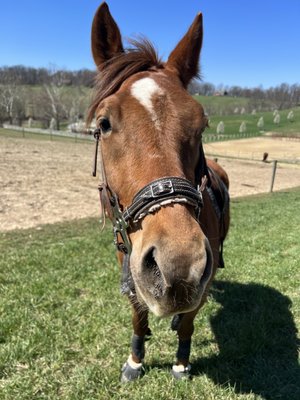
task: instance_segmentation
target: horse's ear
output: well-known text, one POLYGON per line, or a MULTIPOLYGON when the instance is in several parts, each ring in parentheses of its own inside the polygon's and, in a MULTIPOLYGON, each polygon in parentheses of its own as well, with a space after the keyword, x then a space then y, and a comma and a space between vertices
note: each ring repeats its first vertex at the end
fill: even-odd
POLYGON ((202 19, 202 15, 200 12, 196 17, 194 21, 185 35, 177 45, 170 55, 166 64, 166 68, 170 69, 176 72, 179 76, 185 87, 186 87, 192 78, 198 74, 199 64, 199 57, 202 45, 203 29, 202 19))
POLYGON ((92 52, 95 63, 100 70, 105 66, 105 62, 120 53, 124 51, 122 43, 120 31, 116 23, 111 15, 107 4, 104 1, 100 6, 96 12, 92 23, 91 40, 92 52))

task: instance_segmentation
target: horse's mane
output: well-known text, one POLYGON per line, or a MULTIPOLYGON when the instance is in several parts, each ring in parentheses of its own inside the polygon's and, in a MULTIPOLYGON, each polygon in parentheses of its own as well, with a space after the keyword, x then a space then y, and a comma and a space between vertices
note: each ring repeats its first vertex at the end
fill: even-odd
POLYGON ((95 112, 100 102, 105 98, 116 92, 124 81, 136 73, 149 70, 154 67, 157 68, 163 68, 163 64, 159 58, 157 52, 152 43, 145 38, 142 38, 138 40, 130 40, 131 47, 106 62, 97 75, 92 102, 89 108, 87 117, 88 125, 94 117, 95 112))

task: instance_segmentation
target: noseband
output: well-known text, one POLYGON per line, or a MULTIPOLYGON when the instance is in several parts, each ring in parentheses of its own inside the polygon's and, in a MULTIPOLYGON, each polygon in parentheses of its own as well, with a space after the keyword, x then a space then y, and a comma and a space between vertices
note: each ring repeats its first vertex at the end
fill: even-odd
POLYGON ((206 184, 206 177, 203 177, 201 187, 196 188, 190 181, 184 178, 171 176, 172 177, 162 177, 151 182, 145 186, 134 196, 131 204, 123 210, 119 202, 117 194, 111 190, 107 182, 103 161, 101 145, 101 134, 100 129, 95 129, 94 134, 96 142, 93 176, 96 176, 98 148, 100 142, 100 149, 99 154, 101 161, 101 172, 102 178, 99 186, 100 200, 103 211, 106 211, 111 220, 113 225, 114 243, 117 249, 126 255, 130 255, 132 250, 132 245, 127 231, 132 228, 147 215, 153 213, 162 207, 177 203, 188 204, 194 208, 197 221, 199 221, 200 212, 203 206, 202 192, 206 184))

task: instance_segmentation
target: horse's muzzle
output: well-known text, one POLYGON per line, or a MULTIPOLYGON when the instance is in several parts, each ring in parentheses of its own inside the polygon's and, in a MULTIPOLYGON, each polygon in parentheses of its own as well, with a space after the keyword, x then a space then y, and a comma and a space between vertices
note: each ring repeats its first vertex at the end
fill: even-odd
POLYGON ((138 297, 141 302, 146 304, 153 313, 163 317, 186 312, 191 311, 198 307, 212 274, 212 252, 208 241, 205 237, 201 246, 196 250, 193 244, 190 249, 184 246, 184 251, 179 251, 171 253, 167 246, 150 246, 143 254, 139 268, 132 268, 132 273, 138 297))

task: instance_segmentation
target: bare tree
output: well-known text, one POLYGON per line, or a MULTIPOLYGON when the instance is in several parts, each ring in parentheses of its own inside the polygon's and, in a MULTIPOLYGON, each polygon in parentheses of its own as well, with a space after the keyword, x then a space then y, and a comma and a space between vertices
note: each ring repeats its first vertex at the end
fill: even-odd
POLYGON ((6 119, 8 119, 9 123, 12 124, 13 120, 13 109, 14 103, 16 99, 16 94, 15 87, 14 87, 10 85, 7 85, 0 87, 0 104, 4 111, 6 119))
POLYGON ((19 125, 25 117, 25 112, 24 105, 22 99, 22 90, 18 86, 13 83, 8 83, 8 84, 0 86, 0 106, 2 110, 1 112, 3 121, 6 120, 12 125, 15 119, 19 125))
POLYGON ((53 84, 50 85, 44 85, 45 92, 48 98, 48 106, 45 111, 46 116, 48 116, 49 120, 55 119, 56 130, 59 130, 61 121, 67 117, 67 111, 63 101, 63 86, 57 86, 53 84))

